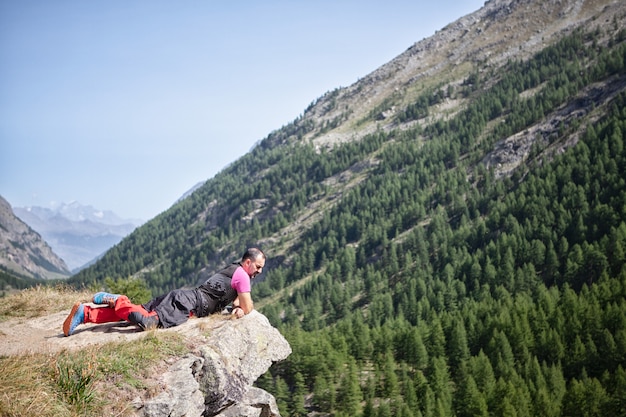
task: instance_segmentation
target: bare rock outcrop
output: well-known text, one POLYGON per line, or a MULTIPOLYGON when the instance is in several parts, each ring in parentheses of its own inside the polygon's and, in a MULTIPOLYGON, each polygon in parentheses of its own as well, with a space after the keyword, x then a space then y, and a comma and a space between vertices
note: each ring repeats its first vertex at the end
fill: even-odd
MULTIPOLYGON (((287 358, 291 352, 289 344, 261 313, 254 311, 244 318, 237 320, 214 318, 189 321, 196 327, 192 332, 198 331, 206 336, 206 341, 185 356, 174 361, 158 380, 163 390, 152 398, 134 401, 139 414, 146 417, 255 416, 280 416, 274 397, 270 394, 252 385, 258 377, 265 373, 273 363, 287 358)), ((189 330, 190 326, 184 326, 189 330)))

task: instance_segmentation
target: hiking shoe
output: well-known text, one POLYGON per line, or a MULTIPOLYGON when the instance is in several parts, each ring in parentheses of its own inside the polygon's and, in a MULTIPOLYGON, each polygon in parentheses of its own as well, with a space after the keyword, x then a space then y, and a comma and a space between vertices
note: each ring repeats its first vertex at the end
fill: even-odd
POLYGON ((119 296, 119 294, 113 294, 105 292, 97 292, 93 297, 92 302, 95 304, 106 304, 110 307, 113 308, 117 299, 119 296))
POLYGON ((148 316, 144 315, 139 312, 135 311, 135 312, 130 313, 128 317, 128 321, 140 327, 143 331, 155 329, 159 326, 159 320, 157 315, 152 315, 148 316))
POLYGON ((78 301, 72 308, 63 325, 63 331, 65 336, 70 336, 75 330, 78 325, 84 323, 84 305, 78 301))

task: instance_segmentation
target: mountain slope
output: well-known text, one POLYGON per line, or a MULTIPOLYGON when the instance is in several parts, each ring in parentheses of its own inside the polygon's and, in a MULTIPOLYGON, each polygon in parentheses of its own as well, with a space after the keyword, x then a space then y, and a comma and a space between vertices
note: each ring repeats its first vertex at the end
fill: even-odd
MULTIPOLYGON (((421 94, 435 88, 445 88, 461 84, 472 71, 483 73, 501 66, 511 59, 526 59, 578 27, 617 24, 623 28, 623 11, 618 1, 506 1, 486 1, 483 8, 448 25, 434 35, 411 46, 404 53, 347 88, 342 88, 327 94, 315 102, 295 124, 301 130, 309 130, 304 136, 319 145, 358 138, 382 128, 389 129, 403 126, 391 115, 407 106, 421 94), (329 130, 329 126, 338 126, 329 130)), ((453 114, 465 105, 465 100, 448 100, 436 109, 440 116, 453 114)))
POLYGON ((0 264, 4 269, 25 277, 41 279, 64 278, 70 275, 68 269, 63 260, 58 257, 41 237, 27 225, 15 216, 10 205, 4 198, 0 197, 0 264))
MULTIPOLYGON (((480 10, 449 25, 432 37, 419 42, 400 56, 353 85, 327 94, 315 102, 294 122, 272 133, 253 150, 205 184, 191 196, 139 229, 106 256, 103 262, 76 277, 76 282, 101 280, 106 276, 143 275, 155 293, 176 286, 193 284, 204 269, 216 269, 226 260, 236 257, 246 243, 264 243, 274 254, 271 265, 291 264, 300 244, 299 237, 321 220, 323 214, 341 201, 341 196, 380 170, 380 152, 403 136, 415 138, 411 145, 419 146, 434 138, 428 130, 467 111, 498 79, 497 71, 515 56, 523 58, 556 41, 559 35, 571 33, 576 25, 597 28, 600 21, 607 29, 592 42, 606 46, 625 24, 622 3, 609 1, 571 1, 567 2, 491 1, 480 10), (119 263, 130 253, 136 254, 132 263, 119 263)), ((509 170, 525 159, 538 136, 522 133, 548 125, 541 133, 546 139, 563 125, 557 119, 563 110, 550 113, 520 126, 519 139, 527 141, 523 146, 516 141, 515 131, 494 139, 488 137, 507 114, 493 114, 488 125, 482 126, 476 138, 487 151, 475 160, 496 161, 509 170)), ((605 110, 595 108, 597 100, 590 96, 608 83, 610 90, 600 95, 605 102, 623 87, 619 77, 611 82, 601 80, 562 102, 563 109, 583 103, 590 121, 605 110)), ((573 133, 553 143, 553 149, 572 145, 577 135, 573 133)), ((529 89, 522 87, 521 96, 531 98, 541 90, 541 84, 529 89)), ((495 97, 504 109, 503 97, 495 97)), ((584 65, 593 66, 590 58, 584 65)))
POLYGON ((384 416, 453 415, 622 415, 626 378, 626 172, 626 3, 609 1, 490 1, 480 11, 460 19, 348 88, 327 93, 308 108, 300 118, 269 135, 253 149, 183 201, 134 232, 89 269, 72 278, 76 283, 99 282, 106 276, 142 276, 155 293, 196 282, 203 275, 237 257, 247 244, 260 244, 269 256, 262 282, 253 288, 256 304, 285 334, 295 353, 259 384, 276 395, 284 415, 384 416))

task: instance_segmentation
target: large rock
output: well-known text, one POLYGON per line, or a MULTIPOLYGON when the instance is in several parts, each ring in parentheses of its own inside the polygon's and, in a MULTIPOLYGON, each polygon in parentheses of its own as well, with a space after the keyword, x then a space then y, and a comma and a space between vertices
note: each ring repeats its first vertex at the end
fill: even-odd
POLYGON ((206 338, 206 342, 191 353, 173 363, 161 377, 159 383, 164 389, 155 396, 137 403, 138 411, 146 417, 240 416, 261 417, 280 416, 273 395, 252 386, 258 377, 265 373, 273 363, 287 358, 291 351, 289 344, 261 313, 254 311, 241 319, 226 319, 218 315, 205 319, 189 321, 184 327, 195 326, 206 338))

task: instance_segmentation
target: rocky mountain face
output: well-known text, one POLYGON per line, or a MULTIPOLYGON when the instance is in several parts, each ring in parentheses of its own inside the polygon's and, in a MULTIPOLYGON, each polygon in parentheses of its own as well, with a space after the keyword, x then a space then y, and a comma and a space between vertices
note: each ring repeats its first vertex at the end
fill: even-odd
POLYGON ((38 233, 32 229, 15 215, 10 204, 4 198, 0 197, 0 265, 5 269, 26 277, 44 279, 65 278, 71 274, 66 264, 51 248, 38 233))
MULTIPOLYGON (((625 24, 625 7, 622 1, 610 0, 488 0, 482 8, 451 23, 430 37, 417 42, 397 57, 348 87, 329 92, 313 103, 288 131, 279 131, 274 137, 275 142, 286 143, 288 138, 310 139, 319 147, 331 147, 336 143, 357 140, 380 129, 387 131, 412 128, 416 122, 403 123, 394 116, 430 88, 443 91, 464 84, 471 72, 487 73, 511 60, 525 60, 577 28, 612 27, 623 28, 625 24)), ((442 118, 449 118, 463 109, 468 101, 458 97, 449 97, 430 111, 429 117, 417 122, 423 125, 431 124, 442 118)), ((607 31, 606 37, 610 36, 611 31, 607 31)))
POLYGON ((33 206, 29 207, 15 207, 14 211, 17 216, 38 232, 61 258, 65 261, 72 272, 76 272, 92 262, 134 230, 142 221, 122 219, 111 211, 98 210, 91 206, 82 205, 76 202, 67 204, 62 204, 49 208, 33 206))

